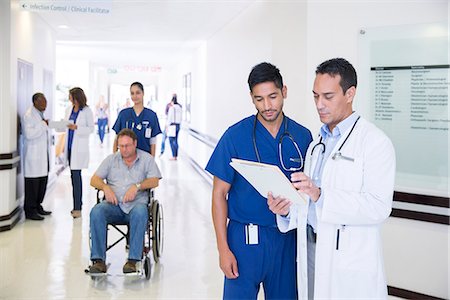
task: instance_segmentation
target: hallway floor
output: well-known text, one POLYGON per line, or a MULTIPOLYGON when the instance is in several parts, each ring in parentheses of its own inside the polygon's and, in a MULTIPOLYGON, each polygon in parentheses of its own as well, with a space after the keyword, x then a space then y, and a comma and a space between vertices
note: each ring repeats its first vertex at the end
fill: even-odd
POLYGON ((107 144, 100 148, 98 140, 93 138, 91 142, 91 168, 83 171, 83 204, 82 218, 72 219, 70 212, 72 204, 70 172, 67 168, 48 191, 44 203, 44 208, 53 212, 51 216, 46 217, 44 221, 20 221, 12 230, 0 233, 0 299, 178 299, 219 299, 222 293, 223 276, 218 266, 218 258, 210 212, 211 186, 182 158, 175 162, 169 160, 170 147, 165 155, 157 161, 163 175, 163 179, 156 191, 156 198, 162 203, 164 211, 164 251, 160 263, 155 265, 152 260, 152 277, 147 281, 144 277, 136 279, 122 276, 122 268, 127 256, 123 242, 112 249, 107 255, 107 263, 111 264, 108 273, 112 276, 94 281, 83 272, 89 263, 89 213, 96 201, 96 193, 89 185, 90 178, 103 158, 111 151, 112 146, 107 144))

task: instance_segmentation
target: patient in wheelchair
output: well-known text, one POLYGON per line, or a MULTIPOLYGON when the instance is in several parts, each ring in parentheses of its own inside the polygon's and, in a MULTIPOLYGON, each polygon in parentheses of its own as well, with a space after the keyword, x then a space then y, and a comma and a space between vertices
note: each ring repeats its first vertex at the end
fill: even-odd
POLYGON ((90 267, 90 273, 106 273, 107 269, 106 265, 107 223, 129 223, 129 253, 128 260, 123 267, 123 273, 132 273, 137 272, 136 263, 141 260, 143 253, 144 236, 148 219, 148 210, 147 206, 149 199, 147 190, 157 187, 161 177, 161 173, 152 156, 148 153, 136 148, 137 144, 137 137, 131 129, 123 129, 118 134, 117 138, 119 151, 108 156, 101 164, 91 179, 90 185, 104 192, 105 200, 94 206, 90 213, 91 249, 91 259, 93 263, 90 267))

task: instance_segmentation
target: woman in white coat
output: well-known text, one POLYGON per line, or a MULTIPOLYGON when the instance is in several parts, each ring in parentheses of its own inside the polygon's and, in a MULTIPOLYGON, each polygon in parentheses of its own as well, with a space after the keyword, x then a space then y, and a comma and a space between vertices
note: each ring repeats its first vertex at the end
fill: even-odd
POLYGON ((66 161, 69 165, 71 170, 71 176, 73 191, 73 209, 71 212, 73 218, 81 217, 82 201, 82 185, 81 170, 87 168, 89 163, 89 136, 94 130, 94 124, 93 111, 86 105, 87 100, 83 90, 76 86, 69 91, 69 99, 72 104, 72 108, 68 112, 66 118, 71 124, 68 125, 65 152, 66 161))
POLYGON ((333 59, 323 63, 317 68, 313 91, 317 109, 321 120, 324 124, 320 135, 310 146, 307 152, 304 172, 294 173, 291 177, 294 186, 309 197, 307 204, 290 206, 290 202, 286 199, 269 197, 268 204, 271 210, 277 214, 277 223, 280 231, 285 232, 298 227, 297 263, 298 291, 299 299, 387 299, 387 286, 384 271, 380 231, 381 225, 389 216, 391 211, 395 172, 395 153, 391 141, 382 131, 352 111, 353 98, 356 92, 356 72, 349 62, 343 59, 333 59))

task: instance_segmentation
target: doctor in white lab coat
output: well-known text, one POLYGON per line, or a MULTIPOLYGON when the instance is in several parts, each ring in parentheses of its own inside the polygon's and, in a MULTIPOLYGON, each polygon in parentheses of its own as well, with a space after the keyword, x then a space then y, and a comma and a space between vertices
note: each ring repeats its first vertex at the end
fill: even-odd
POLYGON ((51 214, 51 212, 43 209, 42 204, 45 195, 48 180, 49 164, 49 146, 48 123, 43 114, 47 105, 47 101, 43 93, 35 93, 32 98, 33 104, 26 111, 22 119, 22 132, 24 137, 23 158, 23 162, 25 182, 25 190, 24 209, 26 219, 37 220, 44 220, 42 216, 51 214))
POLYGON ((382 131, 352 110, 352 104, 356 91, 356 73, 352 65, 346 60, 340 58, 328 60, 317 67, 313 91, 316 107, 323 125, 319 138, 312 142, 307 152, 304 172, 294 173, 291 177, 294 186, 301 192, 306 194, 309 201, 306 205, 291 205, 288 199, 268 197, 269 208, 277 215, 277 225, 283 233, 297 227, 298 241, 297 249, 298 293, 300 299, 387 299, 387 286, 385 276, 380 231, 381 226, 391 213, 395 171, 395 153, 392 143, 382 131))
POLYGON ((69 99, 73 106, 67 112, 66 119, 72 123, 68 125, 67 135, 65 147, 65 159, 71 170, 71 176, 73 191, 73 209, 71 212, 72 218, 77 218, 81 217, 82 201, 82 187, 81 170, 87 168, 89 163, 89 136, 94 130, 94 124, 93 111, 86 105, 87 100, 83 90, 76 86, 69 91, 69 99))

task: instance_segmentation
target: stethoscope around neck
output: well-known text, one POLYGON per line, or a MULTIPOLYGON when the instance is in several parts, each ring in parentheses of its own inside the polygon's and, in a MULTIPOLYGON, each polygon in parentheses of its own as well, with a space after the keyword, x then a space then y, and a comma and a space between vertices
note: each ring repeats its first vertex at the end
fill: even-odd
MULTIPOLYGON (((353 162, 354 158, 342 155, 341 150, 345 144, 355 127, 360 118, 360 116, 358 116, 351 129, 343 142, 338 149, 332 156, 331 158, 334 160, 342 159, 347 160, 353 162)), ((323 142, 323 138, 321 135, 319 142, 315 145, 314 146, 311 151, 312 156, 316 147, 321 146, 322 148, 321 154, 325 153, 326 148, 324 143, 323 142)))
MULTIPOLYGON (((288 132, 287 127, 287 118, 283 115, 284 132, 281 135, 278 142, 278 152, 280 163, 284 171, 299 171, 303 168, 304 164, 304 160, 300 150, 292 135, 288 132), (282 143, 284 138, 288 138, 291 141, 299 156, 299 158, 290 158, 290 162, 296 162, 300 164, 298 168, 292 167, 289 168, 285 166, 283 159, 282 148, 282 143)), ((258 162, 262 163, 259 152, 256 142, 256 132, 257 118, 258 114, 256 114, 253 126, 252 138, 254 149, 258 162)))

